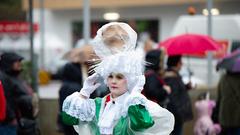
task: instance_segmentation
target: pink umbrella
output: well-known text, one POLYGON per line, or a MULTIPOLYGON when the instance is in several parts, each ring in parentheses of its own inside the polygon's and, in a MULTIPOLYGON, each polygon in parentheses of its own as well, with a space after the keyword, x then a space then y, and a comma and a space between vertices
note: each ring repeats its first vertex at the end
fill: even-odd
POLYGON ((159 44, 159 48, 163 46, 166 50, 168 55, 179 55, 189 54, 204 53, 207 51, 211 51, 220 49, 220 45, 214 40, 210 37, 205 35, 193 34, 185 34, 173 37, 172 37, 160 43, 159 44))

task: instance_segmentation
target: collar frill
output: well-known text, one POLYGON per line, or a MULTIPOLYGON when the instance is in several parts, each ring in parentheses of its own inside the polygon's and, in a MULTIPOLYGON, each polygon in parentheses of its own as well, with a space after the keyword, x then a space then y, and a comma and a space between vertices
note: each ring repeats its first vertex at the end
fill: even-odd
POLYGON ((130 94, 128 93, 130 92, 127 92, 122 95, 114 99, 112 98, 110 94, 105 97, 105 101, 104 99, 102 105, 100 112, 99 120, 98 124, 100 131, 101 134, 113 134, 113 131, 114 127, 117 123, 121 116, 126 116, 126 112, 122 111, 128 109, 124 109, 124 102, 130 94))

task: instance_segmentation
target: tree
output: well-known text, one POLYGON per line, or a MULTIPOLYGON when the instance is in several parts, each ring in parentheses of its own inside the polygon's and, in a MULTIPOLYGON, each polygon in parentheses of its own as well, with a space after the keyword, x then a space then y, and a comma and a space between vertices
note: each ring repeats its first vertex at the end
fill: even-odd
POLYGON ((19 21, 24 21, 26 18, 26 12, 24 11, 23 10, 21 6, 21 1, 23 0, 1 0, 0 3, 0 20, 6 20, 10 21, 8 20, 19 21))

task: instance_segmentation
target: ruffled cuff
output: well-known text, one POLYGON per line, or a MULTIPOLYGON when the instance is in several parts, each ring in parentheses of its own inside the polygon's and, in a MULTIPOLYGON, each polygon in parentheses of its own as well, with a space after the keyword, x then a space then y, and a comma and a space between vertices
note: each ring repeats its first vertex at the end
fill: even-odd
POLYGON ((145 96, 138 92, 132 92, 128 97, 125 103, 125 104, 127 107, 128 109, 129 106, 136 105, 141 105, 146 106, 147 100, 147 98, 145 96))
POLYGON ((71 116, 72 117, 79 119, 81 121, 92 121, 95 115, 96 107, 95 108, 95 103, 93 99, 84 99, 79 96, 79 92, 76 92, 66 98, 63 103, 62 111, 66 113, 66 114, 71 116))
POLYGON ((136 92, 132 92, 127 98, 124 103, 124 109, 122 111, 122 116, 126 117, 125 116, 127 115, 128 109, 130 106, 141 105, 145 107, 146 107, 147 101, 146 97, 144 96, 140 93, 136 92))

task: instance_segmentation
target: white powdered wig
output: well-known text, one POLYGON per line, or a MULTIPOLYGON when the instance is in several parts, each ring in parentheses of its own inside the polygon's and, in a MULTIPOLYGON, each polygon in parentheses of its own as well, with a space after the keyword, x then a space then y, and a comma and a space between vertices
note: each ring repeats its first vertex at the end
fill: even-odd
POLYGON ((129 91, 131 91, 135 85, 138 80, 137 81, 137 77, 143 75, 144 69, 144 65, 146 64, 144 60, 139 54, 134 51, 130 51, 126 52, 121 52, 104 58, 99 64, 95 65, 94 71, 99 74, 104 78, 106 84, 106 81, 108 77, 111 73, 120 73, 124 75, 125 78, 126 76, 127 82, 127 86, 129 91))
POLYGON ((104 25, 97 31, 97 35, 95 37, 93 41, 93 45, 95 52, 101 59, 107 56, 114 54, 112 50, 115 49, 114 52, 118 52, 133 51, 135 49, 136 45, 137 38, 137 34, 128 24, 121 22, 111 22, 104 25), (119 32, 118 34, 119 38, 121 38, 124 42, 124 43, 123 47, 119 50, 115 48, 110 49, 104 42, 103 39, 102 35, 105 30, 110 26, 114 26, 112 25, 116 25, 121 27, 128 35, 129 36, 123 37, 119 32))

